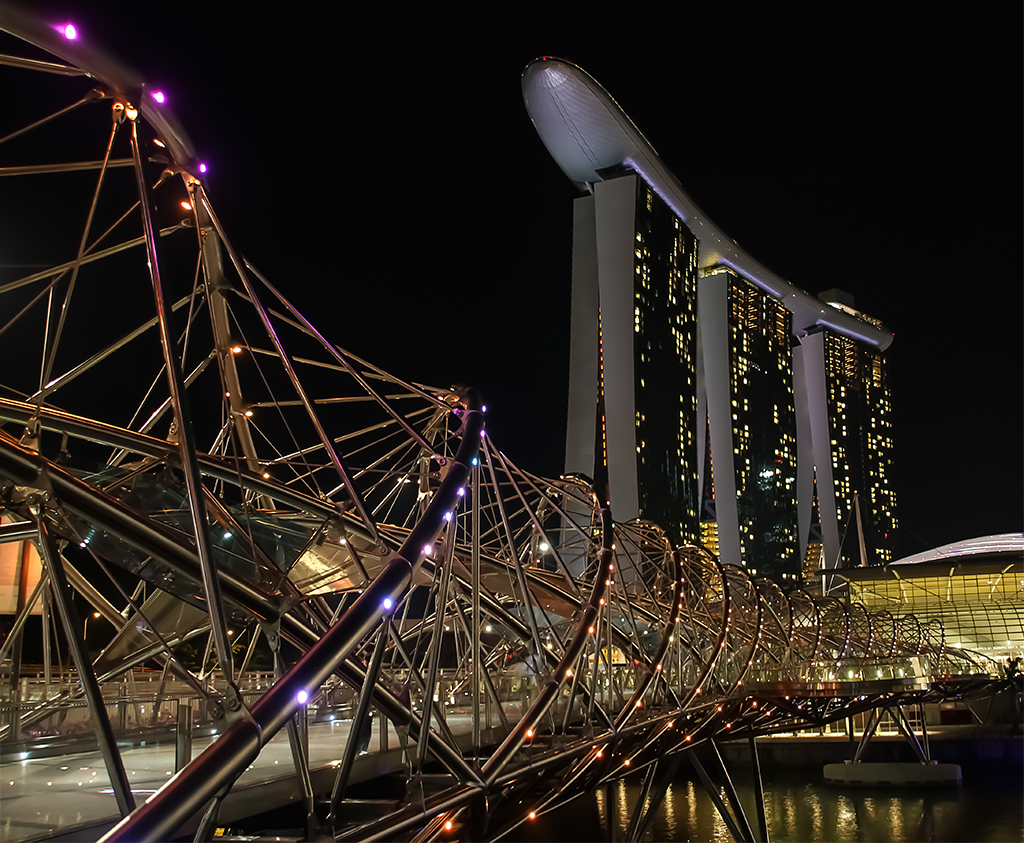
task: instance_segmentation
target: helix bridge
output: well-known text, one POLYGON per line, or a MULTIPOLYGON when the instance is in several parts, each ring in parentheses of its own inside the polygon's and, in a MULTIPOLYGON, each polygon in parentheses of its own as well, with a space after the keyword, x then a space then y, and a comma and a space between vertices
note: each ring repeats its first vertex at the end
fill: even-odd
MULTIPOLYGON (((44 594, 60 624, 79 684, 33 702, 0 727, 0 739, 24 733, 72 701, 89 709, 120 819, 104 840, 208 839, 236 782, 277 734, 289 734, 296 791, 307 816, 308 839, 369 840, 496 839, 587 792, 632 773, 642 776, 642 805, 631 819, 630 838, 641 840, 675 767, 699 747, 822 725, 881 707, 916 704, 983 689, 993 679, 975 655, 945 646, 942 626, 777 584, 721 562, 700 546, 675 546, 656 523, 619 522, 586 476, 539 477, 514 460, 486 433, 486 410, 472 388, 436 388, 397 377, 337 345, 290 302, 287 292, 235 249, 205 189, 202 164, 160 93, 83 40, 4 7, 2 67, 11 95, 0 137, 0 166, 14 250, 29 270, 3 269, 0 289, 0 547, 35 548, 43 571, 16 620, 16 633, 44 594), (203 701, 220 734, 143 803, 133 793, 103 695, 146 665, 203 701), (307 710, 340 693, 349 700, 350 735, 341 758, 325 772, 309 764, 307 710), (359 821, 350 809, 371 738, 406 787, 392 812, 359 821), (79 634, 84 604, 116 629, 110 644, 94 659, 79 634), (258 692, 243 682, 259 647, 273 653, 273 676, 258 692), (211 668, 189 666, 181 648, 197 642, 211 668)), ((751 833, 736 819, 732 833, 747 840, 751 833)))

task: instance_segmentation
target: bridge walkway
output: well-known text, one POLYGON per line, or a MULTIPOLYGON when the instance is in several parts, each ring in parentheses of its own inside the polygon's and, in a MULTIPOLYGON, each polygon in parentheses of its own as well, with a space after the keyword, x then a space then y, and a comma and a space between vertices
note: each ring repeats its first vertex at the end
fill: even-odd
MULTIPOLYGON (((48 755, 46 740, 35 740, 37 750, 7 756, 0 764, 0 803, 3 807, 0 823, 0 838, 7 843, 27 843, 38 840, 80 839, 84 831, 91 840, 101 835, 121 818, 100 750, 48 755)), ((267 745, 236 783, 222 810, 222 824, 293 803, 299 793, 287 729, 280 731, 267 745)), ((168 781, 175 773, 176 753, 174 734, 166 729, 152 729, 156 741, 143 739, 119 745, 133 793, 140 803, 168 781)), ((315 792, 329 792, 350 733, 351 720, 340 716, 308 724, 309 765, 315 792)), ((384 740, 379 725, 387 719, 375 718, 367 752, 353 765, 352 782, 359 782, 405 769, 400 736, 390 723, 384 740)), ((464 707, 450 710, 445 720, 456 737, 468 744, 472 731, 472 714, 464 707)), ((216 730, 204 725, 196 729, 191 756, 195 758, 217 739, 216 730)), ((505 703, 506 714, 515 721, 522 710, 520 701, 505 703)), ((505 734, 498 725, 484 733, 489 742, 497 742, 505 734)))

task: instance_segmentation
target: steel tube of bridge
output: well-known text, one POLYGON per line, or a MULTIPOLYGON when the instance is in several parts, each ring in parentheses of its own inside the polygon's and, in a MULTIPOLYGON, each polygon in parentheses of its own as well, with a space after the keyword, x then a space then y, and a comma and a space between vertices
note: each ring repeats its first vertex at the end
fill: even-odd
POLYGON ((309 692, 321 685, 369 634, 409 586, 415 569, 422 558, 425 544, 434 541, 445 523, 444 514, 454 509, 458 500, 458 489, 465 486, 471 461, 479 449, 483 421, 474 392, 469 396, 470 408, 465 414, 460 446, 449 470, 421 519, 416 523, 399 552, 392 557, 390 563, 366 589, 339 621, 320 638, 288 673, 250 708, 250 716, 235 720, 209 748, 168 781, 161 789, 102 838, 103 843, 169 839, 175 831, 256 758, 262 746, 282 728, 298 706, 298 692, 309 692))
MULTIPOLYGON (((39 455, 11 443, 0 442, 0 472, 22 485, 53 490, 65 510, 123 539, 141 551, 158 559, 195 582, 202 583, 199 563, 194 551, 180 543, 170 530, 147 518, 101 490, 95 489, 39 455)), ((226 570, 219 573, 226 595, 238 605, 264 620, 275 620, 280 613, 278 602, 226 570)))
POLYGON ((64 302, 48 352, 44 352, 46 358, 40 375, 39 388, 40 404, 44 403, 49 390, 47 386, 67 317, 70 303, 76 284, 86 248, 101 190, 107 170, 119 123, 113 119, 107 147, 80 239, 78 251, 73 265, 65 296, 64 302))
MULTIPOLYGON (((481 588, 480 547, 480 504, 479 500, 480 482, 480 465, 475 465, 471 471, 471 568, 472 614, 471 656, 473 683, 472 699, 474 708, 473 721, 473 746, 478 768, 481 749, 481 738, 480 715, 482 671, 481 658, 481 609, 480 592, 481 588)), ((474 819, 478 813, 474 811, 474 819)))
POLYGON ((752 843, 751 838, 744 836, 737 822, 722 799, 715 785, 694 752, 690 750, 689 757, 713 803, 732 835, 734 840, 752 843))
MULTIPOLYGON (((682 753, 676 753, 666 764, 662 765, 663 769, 653 797, 651 797, 650 802, 642 823, 638 829, 635 839, 639 841, 645 839, 648 831, 658 811, 667 791, 673 780, 682 758, 682 753)), ((766 836, 763 843, 767 843, 766 836)))
MULTIPOLYGON (((345 746, 342 762, 334 783, 326 819, 329 827, 333 827, 338 808, 344 796, 355 758, 358 739, 369 711, 369 704, 372 697, 372 688, 376 684, 382 661, 386 642, 389 636, 389 620, 385 619, 384 624, 378 634, 378 639, 374 648, 366 678, 360 691, 356 711, 350 726, 348 739, 345 746)), ((383 733, 387 731, 387 723, 381 725, 383 733)))
POLYGON ((257 297, 250 281, 243 262, 239 258, 227 237, 201 185, 197 183, 195 189, 206 214, 220 237, 249 297, 280 360, 292 385, 300 399, 324 449, 345 486, 346 490, 361 518, 362 522, 375 541, 379 541, 376 525, 360 493, 352 481, 351 474, 324 428, 312 402, 309 398, 296 373, 291 358, 285 350, 270 320, 268 313, 257 297))
POLYGON ((651 787, 657 772, 659 759, 655 759, 653 763, 648 766, 644 773, 640 793, 633 811, 627 831, 626 840, 632 843, 638 840, 637 831, 645 812, 644 809, 648 802, 651 787))
POLYGON ((328 342, 312 324, 256 269, 247 260, 245 264, 254 274, 286 308, 306 332, 318 340, 321 345, 350 375, 410 436, 427 454, 434 449, 402 414, 398 413, 384 396, 376 391, 366 379, 361 376, 344 355, 340 354, 337 348, 328 342))
POLYGON ((38 524, 40 549, 49 574, 52 595, 61 617, 69 647, 75 663, 94 725, 100 747, 120 812, 124 816, 135 808, 135 803, 121 757, 117 751, 116 742, 103 700, 102 694, 86 650, 84 639, 78 638, 79 617, 72 598, 71 590, 60 563, 57 547, 40 512, 38 524))
MULTIPOLYGON (((442 564, 440 582, 435 592, 434 620, 427 674, 422 707, 422 726, 417 743, 417 753, 418 775, 422 774, 426 758, 427 740, 430 732, 435 704, 435 693, 440 703, 440 692, 436 690, 441 650, 443 645, 444 614, 448 601, 456 532, 449 521, 449 534, 444 544, 444 556, 442 564)), ((444 717, 438 716, 438 726, 443 721, 444 717)))
MULTIPOLYGON (((124 449, 140 455, 161 459, 166 459, 178 453, 174 443, 117 427, 98 421, 46 407, 41 407, 0 397, 0 419, 24 424, 37 416, 43 428, 69 434, 102 444, 124 449)), ((244 488, 287 504, 310 514, 329 518, 337 516, 337 508, 329 503, 277 483, 263 479, 259 474, 228 464, 217 458, 200 453, 197 457, 205 474, 228 483, 243 482, 244 488)), ((348 525, 351 530, 357 522, 351 520, 348 525)))
POLYGON ((583 610, 574 635, 566 648, 565 653, 519 725, 502 743, 483 767, 482 772, 488 787, 493 786, 505 766, 526 740, 526 731, 534 729, 553 701, 566 675, 565 671, 575 664, 589 636, 588 629, 598 614, 599 603, 606 591, 608 565, 612 559, 613 524, 610 510, 606 507, 601 510, 603 544, 599 568, 589 600, 583 610))
POLYGON ((159 331, 179 444, 178 450, 186 486, 204 592, 207 602, 219 664, 231 691, 228 700, 238 702, 238 693, 234 684, 233 655, 227 636, 217 567, 213 554, 200 490, 202 483, 181 368, 168 320, 167 305, 161 280, 148 189, 145 179, 137 134, 137 121, 131 117, 131 140, 144 234, 146 238, 146 254, 157 312, 159 331))
POLYGON ((16 618, 13 626, 0 650, 0 661, 5 658, 20 634, 34 606, 48 581, 48 577, 44 574, 37 582, 30 596, 16 618))
POLYGON ((755 799, 761 843, 769 843, 769 839, 764 802, 764 796, 759 757, 756 744, 756 735, 751 735, 748 739, 750 749, 755 793, 755 799))

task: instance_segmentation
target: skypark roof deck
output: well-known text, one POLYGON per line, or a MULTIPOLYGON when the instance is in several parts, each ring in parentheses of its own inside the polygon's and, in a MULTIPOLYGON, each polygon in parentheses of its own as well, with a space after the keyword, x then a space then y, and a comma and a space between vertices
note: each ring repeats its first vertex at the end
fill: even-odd
POLYGON ((527 65, 521 82, 526 108, 545 146, 569 179, 582 189, 591 190, 591 185, 624 168, 637 172, 659 194, 701 242, 701 267, 726 266, 781 301, 793 315, 793 334, 802 337, 817 327, 825 327, 884 351, 892 343, 893 333, 826 304, 773 273, 741 248, 701 211, 649 142, 613 98, 594 78, 573 63, 553 57, 540 57, 527 65))

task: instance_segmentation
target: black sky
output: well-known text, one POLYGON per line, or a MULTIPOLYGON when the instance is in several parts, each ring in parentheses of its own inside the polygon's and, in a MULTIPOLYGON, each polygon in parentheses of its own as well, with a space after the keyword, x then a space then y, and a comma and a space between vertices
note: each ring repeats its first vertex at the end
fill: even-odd
POLYGON ((889 354, 894 391, 902 552, 911 553, 954 540, 1022 529, 1022 430, 1021 7, 986 6, 986 16, 910 11, 868 20, 866 10, 836 21, 725 7, 680 10, 666 17, 586 18, 567 35, 545 26, 543 8, 509 8, 508 15, 536 15, 539 23, 489 23, 435 9, 413 17, 391 6, 355 14, 327 11, 286 18, 284 5, 262 14, 249 5, 223 3, 214 12, 123 4, 52 4, 50 14, 80 21, 86 37, 97 37, 166 91, 210 169, 207 190, 238 247, 338 343, 404 377, 437 384, 472 383, 485 392, 492 435, 513 460, 536 473, 557 474, 562 464, 567 383, 572 200, 577 193, 544 150, 521 104, 520 73, 537 54, 561 55, 584 67, 615 97, 709 216, 762 263, 811 293, 839 286, 896 332, 889 354))

